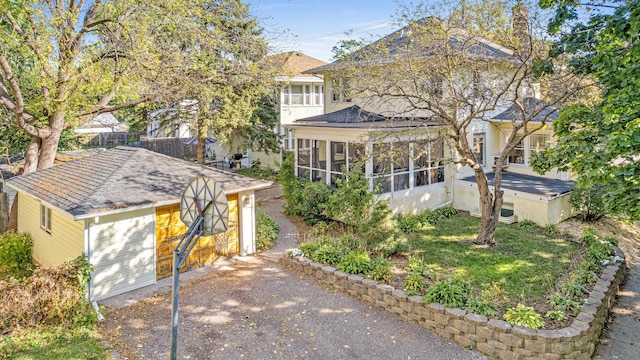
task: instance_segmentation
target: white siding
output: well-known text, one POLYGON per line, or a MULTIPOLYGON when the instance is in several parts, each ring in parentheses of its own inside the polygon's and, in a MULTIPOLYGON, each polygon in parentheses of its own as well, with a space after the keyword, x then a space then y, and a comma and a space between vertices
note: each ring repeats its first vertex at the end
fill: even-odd
POLYGON ((93 296, 96 301, 155 283, 155 209, 151 208, 91 219, 89 227, 90 249, 90 261, 95 267, 93 279, 93 296))
POLYGON ((83 221, 74 221, 70 218, 63 215, 53 209, 51 215, 51 233, 40 228, 40 202, 22 193, 18 193, 18 231, 31 233, 33 241, 33 256, 36 261, 47 267, 56 266, 60 265, 64 262, 82 255, 84 248, 83 221))

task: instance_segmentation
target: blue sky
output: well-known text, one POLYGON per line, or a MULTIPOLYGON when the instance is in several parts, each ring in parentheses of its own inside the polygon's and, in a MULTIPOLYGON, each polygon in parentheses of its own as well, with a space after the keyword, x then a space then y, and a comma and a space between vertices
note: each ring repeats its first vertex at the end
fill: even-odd
POLYGON ((296 50, 315 58, 328 62, 332 56, 331 50, 341 39, 362 38, 368 39, 372 36, 386 35, 397 28, 390 23, 394 20, 394 16, 396 9, 396 3, 391 0, 248 0, 252 13, 260 18, 266 29, 277 32, 288 30, 287 34, 274 39, 267 35, 271 44, 276 47, 277 52, 296 50), (344 34, 351 31, 351 35, 344 34))

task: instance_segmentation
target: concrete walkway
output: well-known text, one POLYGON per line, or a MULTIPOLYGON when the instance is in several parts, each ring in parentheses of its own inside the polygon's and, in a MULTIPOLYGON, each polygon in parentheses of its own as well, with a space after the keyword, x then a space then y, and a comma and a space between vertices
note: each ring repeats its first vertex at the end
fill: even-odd
POLYGON ((287 249, 296 247, 298 235, 297 227, 282 213, 282 189, 281 185, 275 185, 267 189, 256 191, 256 203, 258 204, 257 211, 265 213, 275 221, 279 225, 280 229, 279 235, 276 239, 274 247, 259 254, 262 257, 271 261, 278 262, 287 249))
POLYGON ((607 326, 602 335, 593 359, 640 359, 640 240, 637 235, 627 231, 623 227, 616 236, 620 239, 620 247, 625 254, 628 270, 625 283, 618 293, 618 299, 612 310, 607 326))

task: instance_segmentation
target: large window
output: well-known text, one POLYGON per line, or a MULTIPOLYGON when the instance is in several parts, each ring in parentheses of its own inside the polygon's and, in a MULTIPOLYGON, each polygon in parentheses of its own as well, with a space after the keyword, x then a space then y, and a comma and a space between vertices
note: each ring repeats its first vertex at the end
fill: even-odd
POLYGON ((538 153, 542 151, 551 147, 551 136, 548 134, 532 134, 529 139, 530 145, 530 153, 538 153))
POLYGON ((294 84, 282 87, 282 103, 285 105, 305 106, 322 105, 324 94, 322 85, 318 85, 308 84, 304 85, 294 84))
POLYGON ((351 102, 351 98, 348 94, 349 85, 348 87, 348 81, 342 78, 332 78, 330 82, 331 87, 330 92, 331 90, 331 102, 351 102))
POLYGON ((372 180, 372 190, 379 194, 411 190, 416 187, 433 185, 444 182, 444 139, 437 139, 416 143, 404 142, 382 143, 374 143, 370 149, 370 155, 365 144, 334 141, 303 139, 297 139, 297 168, 298 176, 313 181, 322 181, 335 187, 338 179, 344 178, 343 170, 358 171, 368 175, 372 180))
POLYGON ((486 150, 485 145, 485 133, 473 133, 473 150, 479 164, 486 167, 485 158, 486 158, 485 153, 486 150))
POLYGON ((519 142, 518 143, 514 149, 508 154, 508 162, 509 164, 513 164, 524 165, 525 163, 525 146, 523 138, 518 141, 517 139, 515 140, 519 142))
POLYGON ((444 181, 444 140, 440 138, 433 140, 414 143, 413 147, 414 169, 414 186, 416 187, 436 184, 444 181))
POLYGON ((41 204, 40 207, 40 227, 44 230, 49 233, 51 233, 51 216, 52 212, 51 209, 41 204))

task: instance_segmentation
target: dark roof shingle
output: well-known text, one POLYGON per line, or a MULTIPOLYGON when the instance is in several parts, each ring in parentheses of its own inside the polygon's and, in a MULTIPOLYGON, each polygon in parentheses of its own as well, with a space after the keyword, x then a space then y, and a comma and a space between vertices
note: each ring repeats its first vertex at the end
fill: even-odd
POLYGON ((11 178, 7 184, 19 191, 27 193, 60 209, 76 217, 119 209, 150 206, 159 203, 178 202, 185 188, 190 181, 198 177, 209 177, 218 183, 225 193, 234 193, 239 191, 266 187, 271 183, 182 160, 141 148, 120 146, 103 152, 32 173, 11 178))

